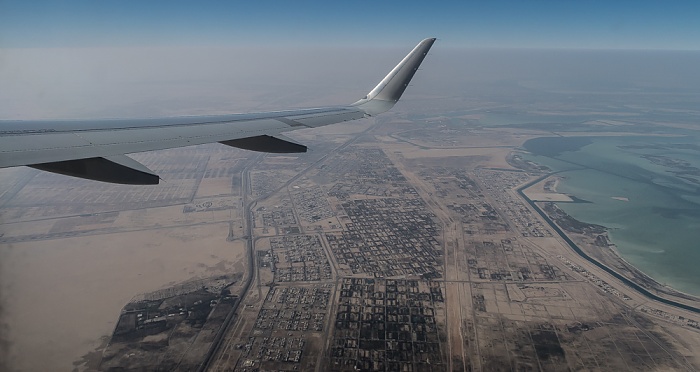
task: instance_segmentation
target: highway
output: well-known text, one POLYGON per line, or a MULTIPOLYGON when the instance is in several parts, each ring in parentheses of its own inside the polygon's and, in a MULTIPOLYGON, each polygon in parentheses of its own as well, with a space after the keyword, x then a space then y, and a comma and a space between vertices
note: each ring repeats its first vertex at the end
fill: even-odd
POLYGON ((234 324, 235 314, 239 307, 246 297, 255 277, 255 254, 254 221, 253 210, 258 202, 263 201, 282 190, 287 188, 294 182, 326 160, 332 155, 344 149, 349 146, 375 127, 375 124, 370 126, 350 139, 312 163, 272 192, 249 201, 249 195, 252 195, 252 187, 251 183, 250 170, 264 158, 264 154, 260 154, 246 166, 242 173, 242 183, 241 191, 243 200, 245 227, 245 237, 247 241, 248 271, 250 274, 246 276, 246 281, 244 285, 239 298, 232 308, 218 332, 205 358, 198 368, 199 372, 207 371, 215 361, 221 347, 224 343, 225 337, 228 332, 231 325, 234 324))
POLYGON ((251 190, 250 169, 262 159, 263 155, 259 154, 242 170, 241 185, 242 203, 244 206, 244 220, 247 222, 245 227, 247 243, 248 267, 246 280, 239 297, 227 316, 216 335, 205 358, 199 366, 198 371, 202 372, 207 371, 218 352, 226 334, 238 308, 247 294, 255 276, 254 267, 255 262, 254 249, 253 228, 254 224, 252 210, 257 200, 248 201, 248 196, 251 190))

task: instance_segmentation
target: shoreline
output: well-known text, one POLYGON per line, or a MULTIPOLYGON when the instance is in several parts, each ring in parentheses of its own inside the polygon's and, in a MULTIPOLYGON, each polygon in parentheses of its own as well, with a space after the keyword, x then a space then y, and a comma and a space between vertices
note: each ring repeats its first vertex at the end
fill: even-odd
MULTIPOLYGON (((548 175, 539 177, 538 181, 523 189, 531 202, 543 204, 545 213, 561 227, 572 240, 576 239, 579 243, 608 249, 600 251, 599 255, 611 255, 613 261, 609 262, 603 256, 601 262, 613 268, 621 264, 631 275, 627 278, 640 277, 645 287, 667 295, 688 300, 700 304, 700 295, 679 290, 671 285, 662 283, 633 264, 625 259, 618 249, 617 245, 613 243, 609 233, 613 229, 603 225, 589 223, 578 220, 559 207, 556 203, 590 203, 571 195, 559 192, 557 187, 565 176, 560 175, 561 171, 547 173, 548 175), (533 198, 528 192, 533 189, 537 189, 540 184, 543 192, 566 196, 573 201, 565 201, 538 199, 533 198), (548 205, 553 204, 554 212, 548 205)), ((627 201, 625 197, 612 197, 612 199, 627 201)), ((583 250, 592 255, 597 256, 589 248, 583 250)))
MULTIPOLYGON (((607 248, 616 261, 622 262, 626 269, 638 276, 642 276, 645 282, 651 283, 649 287, 668 295, 682 298, 696 302, 700 302, 700 294, 695 294, 682 291, 670 285, 662 283, 633 264, 626 260, 617 248, 617 244, 613 243, 608 232, 612 229, 606 226, 584 222, 578 220, 560 208, 553 202, 554 205, 564 217, 571 220, 588 231, 599 230, 598 235, 604 239, 606 245, 599 245, 597 239, 595 245, 603 248, 607 248)), ((558 174, 553 173, 548 176, 543 178, 541 181, 551 182, 551 187, 548 191, 555 193, 559 193, 557 187, 564 177, 558 174)), ((613 199, 623 201, 630 201, 625 197, 610 197, 613 199)), ((555 221, 569 233, 576 234, 576 232, 568 229, 555 221)), ((566 195, 573 199, 578 199, 573 195, 566 195)), ((586 236, 583 232, 581 235, 586 236)), ((548 213, 551 219, 552 216, 548 213)))
MULTIPOLYGON (((609 250, 612 254, 632 276, 632 278, 618 271, 614 262, 609 262, 603 258, 592 257, 586 249, 582 249, 574 240, 573 233, 563 231, 567 228, 562 226, 541 207, 523 192, 530 187, 556 174, 557 173, 548 173, 514 189, 516 193, 525 201, 545 220, 576 254, 613 276, 624 284, 650 300, 660 302, 670 306, 700 314, 700 298, 691 294, 685 293, 668 286, 663 285, 622 258, 615 248, 609 250), (692 305, 685 302, 692 302, 692 305)), ((569 221, 576 221, 578 227, 595 231, 600 235, 604 234, 609 249, 610 243, 607 234, 607 228, 603 226, 587 224, 575 219, 559 209, 561 216, 565 215, 569 221)), ((584 236, 585 234, 578 234, 584 236)))
MULTIPOLYGON (((652 289, 660 293, 684 299, 695 302, 700 302, 700 298, 696 295, 678 290, 672 286, 663 284, 634 265, 625 259, 617 249, 617 245, 613 243, 608 234, 609 228, 605 226, 583 222, 576 219, 556 206, 556 202, 547 202, 543 204, 552 204, 559 214, 565 216, 565 218, 575 221, 579 226, 584 226, 585 231, 581 232, 572 231, 562 224, 560 219, 554 217, 548 210, 548 206, 545 206, 544 210, 551 219, 559 225, 572 240, 577 240, 594 239, 594 245, 603 249, 607 249, 607 251, 600 251, 601 255, 610 254, 616 262, 607 262, 604 257, 601 262, 610 267, 619 266, 615 263, 622 263, 622 266, 635 277, 642 277, 642 283, 636 283, 648 289, 652 289), (596 234, 595 238, 591 235, 596 234)), ((585 252, 591 249, 582 248, 585 252)), ((590 243, 583 241, 583 243, 591 245, 590 243)), ((632 280, 635 279, 626 276, 632 280)))
POLYGON ((663 289, 662 293, 678 297, 692 301, 700 302, 700 296, 694 294, 681 291, 669 285, 664 284, 659 282, 651 276, 647 274, 629 262, 621 255, 617 249, 617 245, 611 242, 609 247, 613 255, 627 266, 633 269, 646 278, 650 281, 654 282, 658 286, 663 289))

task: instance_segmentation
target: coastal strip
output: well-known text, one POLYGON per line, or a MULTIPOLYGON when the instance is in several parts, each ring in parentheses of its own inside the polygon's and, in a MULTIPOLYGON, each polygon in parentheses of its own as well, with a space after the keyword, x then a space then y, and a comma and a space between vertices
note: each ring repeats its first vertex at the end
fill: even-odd
POLYGON ((678 308, 700 314, 700 308, 685 304, 655 295, 633 281, 586 254, 578 246, 539 206, 524 193, 524 190, 554 174, 550 173, 536 179, 521 186, 516 189, 517 193, 536 211, 577 254, 588 261, 611 275, 639 293, 651 300, 657 301, 667 305, 673 306, 678 308))

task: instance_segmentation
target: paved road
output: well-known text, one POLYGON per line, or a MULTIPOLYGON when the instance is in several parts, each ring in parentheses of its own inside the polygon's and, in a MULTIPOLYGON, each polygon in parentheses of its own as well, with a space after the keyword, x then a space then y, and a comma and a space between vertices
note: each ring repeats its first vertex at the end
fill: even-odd
POLYGON ((561 238, 565 240, 575 253, 619 280, 629 287, 635 290, 651 300, 657 301, 668 305, 700 314, 700 308, 675 301, 655 295, 631 280, 586 254, 561 230, 557 224, 552 221, 546 213, 537 206, 535 202, 528 198, 523 191, 533 185, 552 175, 552 173, 538 178, 522 186, 516 190, 519 195, 532 206, 545 221, 559 234, 561 238))

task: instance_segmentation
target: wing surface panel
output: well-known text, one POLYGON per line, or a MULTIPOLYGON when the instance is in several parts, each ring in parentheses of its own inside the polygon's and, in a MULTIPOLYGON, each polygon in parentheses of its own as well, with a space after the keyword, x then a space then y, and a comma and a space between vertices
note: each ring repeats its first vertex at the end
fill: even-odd
POLYGON ((166 125, 138 127, 130 126, 114 129, 84 129, 70 132, 66 131, 51 132, 47 131, 25 134, 4 135, 0 137, 0 168, 4 167, 108 156, 226 141, 263 135, 272 135, 305 127, 325 125, 351 120, 364 116, 364 112, 353 108, 347 109, 319 112, 312 114, 302 111, 302 115, 290 115, 284 118, 304 125, 300 126, 290 125, 275 114, 273 119, 242 120, 233 122, 215 122, 210 124, 166 125))

